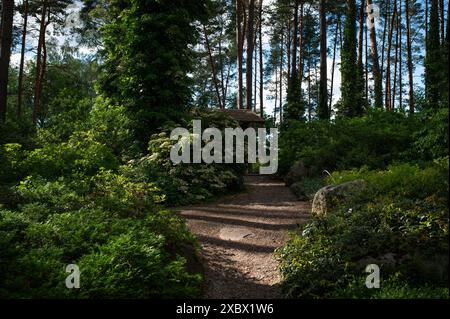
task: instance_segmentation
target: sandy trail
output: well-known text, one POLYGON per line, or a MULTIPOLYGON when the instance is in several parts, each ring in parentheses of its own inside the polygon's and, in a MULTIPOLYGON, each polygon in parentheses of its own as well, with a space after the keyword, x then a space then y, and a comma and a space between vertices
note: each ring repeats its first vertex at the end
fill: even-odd
POLYGON ((283 182, 268 176, 247 176, 246 180, 247 192, 237 195, 224 197, 218 202, 202 205, 185 207, 180 209, 181 214, 187 218, 189 228, 198 238, 203 248, 202 257, 205 269, 205 298, 282 298, 279 284, 281 279, 277 268, 278 264, 273 255, 275 249, 282 246, 288 238, 288 231, 295 229, 296 225, 305 222, 309 217, 310 203, 297 200, 283 182))

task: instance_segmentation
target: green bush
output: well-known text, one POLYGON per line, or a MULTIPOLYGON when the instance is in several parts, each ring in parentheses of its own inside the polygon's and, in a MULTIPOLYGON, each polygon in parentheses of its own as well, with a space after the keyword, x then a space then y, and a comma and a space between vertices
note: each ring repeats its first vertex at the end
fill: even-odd
MULTIPOLYGON (((162 191, 167 197, 167 205, 173 206, 186 204, 209 200, 226 192, 233 192, 241 189, 243 183, 242 178, 245 168, 244 164, 192 164, 183 163, 179 164, 173 164, 170 158, 170 151, 175 142, 170 140, 170 130, 178 126, 174 124, 168 126, 164 132, 152 135, 149 144, 149 154, 133 162, 124 170, 124 174, 131 177, 132 179, 147 182, 154 182, 162 191)), ((237 123, 229 117, 221 112, 195 109, 180 127, 192 128, 192 119, 202 119, 202 128, 213 127, 223 130, 227 127, 236 127, 237 123)))
POLYGON ((420 154, 420 157, 429 160, 441 157, 449 156, 449 110, 447 106, 439 109, 434 113, 425 113, 421 121, 425 124, 422 129, 414 133, 414 141, 412 152, 414 154, 420 154))
MULTIPOLYGON (((367 181, 368 186, 359 198, 343 204, 325 216, 314 217, 311 222, 303 226, 300 233, 293 234, 292 239, 276 253, 281 261, 280 269, 284 278, 284 290, 289 297, 305 297, 309 298, 342 297, 350 292, 356 297, 368 297, 362 278, 366 265, 373 263, 380 265, 382 277, 387 279, 397 273, 401 274, 404 282, 393 285, 390 292, 383 290, 386 296, 405 286, 402 294, 422 296, 422 291, 430 291, 435 288, 439 291, 448 291, 449 248, 448 243, 448 157, 431 163, 423 168, 410 164, 391 166, 387 171, 369 171, 365 169, 333 173, 330 179, 336 183, 362 178, 367 181)), ((381 291, 379 297, 383 297, 381 291)))
POLYGON ((23 165, 26 169, 29 175, 38 175, 45 178, 55 178, 59 176, 69 176, 78 174, 85 175, 93 175, 102 168, 109 169, 117 169, 120 163, 107 146, 95 141, 91 132, 78 132, 71 136, 68 142, 53 144, 47 144, 30 152, 23 165))
POLYGON ((279 167, 281 175, 286 173, 293 164, 299 161, 303 162, 311 175, 319 175, 325 170, 329 171, 356 168, 365 165, 372 169, 378 168, 383 169, 395 161, 417 160, 421 157, 416 153, 412 154, 409 150, 414 141, 414 132, 418 132, 423 126, 417 117, 407 117, 399 113, 380 111, 372 111, 361 118, 339 118, 332 121, 292 122, 287 129, 282 130, 280 137, 279 167))
POLYGON ((200 274, 192 274, 187 271, 186 259, 181 254, 181 246, 195 242, 181 219, 172 213, 162 211, 153 213, 142 219, 130 218, 123 219, 104 211, 83 209, 75 212, 50 215, 46 222, 36 222, 29 219, 24 213, 0 211, 0 231, 2 248, 0 258, 0 296, 4 298, 106 298, 121 297, 134 298, 157 297, 190 297, 199 295, 200 274), (69 290, 64 285, 66 276, 65 267, 72 262, 80 267, 81 288, 77 290, 69 290))

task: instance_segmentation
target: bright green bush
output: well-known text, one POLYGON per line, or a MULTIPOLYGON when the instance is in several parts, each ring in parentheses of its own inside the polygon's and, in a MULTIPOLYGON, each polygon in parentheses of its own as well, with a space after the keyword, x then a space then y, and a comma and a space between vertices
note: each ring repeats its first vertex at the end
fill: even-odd
POLYGON ((367 169, 333 173, 330 179, 336 183, 357 179, 367 180, 367 188, 358 199, 343 204, 325 216, 315 217, 307 224, 277 253, 281 263, 280 269, 284 278, 284 290, 289 297, 323 298, 328 297, 344 297, 349 294, 353 297, 380 297, 394 295, 397 290, 399 295, 426 296, 426 290, 433 296, 435 291, 448 291, 449 248, 448 243, 448 157, 430 164, 423 168, 410 164, 391 166, 387 171, 369 171, 367 169), (365 288, 363 279, 365 266, 372 263, 379 264, 382 278, 388 278, 397 273, 401 274, 403 282, 391 284, 390 291, 384 290, 377 295, 369 295, 365 288))
POLYGON ((120 163, 108 147, 94 140, 94 138, 91 132, 78 132, 71 136, 68 142, 53 144, 47 144, 30 152, 23 165, 29 175, 38 175, 44 178, 55 178, 59 176, 72 176, 77 174, 86 175, 93 175, 102 168, 109 169, 117 169, 120 163))

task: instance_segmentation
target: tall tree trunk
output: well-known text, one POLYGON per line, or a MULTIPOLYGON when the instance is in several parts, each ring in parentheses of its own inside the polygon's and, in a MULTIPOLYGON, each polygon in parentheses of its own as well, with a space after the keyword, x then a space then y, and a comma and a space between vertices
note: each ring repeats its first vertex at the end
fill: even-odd
POLYGON ((227 75, 225 81, 225 85, 223 99, 223 106, 226 107, 227 95, 229 82, 230 78, 231 70, 231 64, 230 62, 228 66, 227 75))
MULTIPOLYGON (((381 79, 383 79, 384 72, 385 66, 385 57, 386 45, 385 47, 387 32, 388 28, 390 19, 390 0, 387 0, 386 3, 385 14, 383 28, 382 42, 381 49, 381 70, 380 68, 381 75, 381 79)), ((368 0, 368 3, 372 4, 372 0, 368 0)))
POLYGON ((300 12, 299 19, 300 17, 299 30, 299 68, 298 66, 299 72, 298 71, 299 81, 299 89, 301 95, 302 93, 303 71, 304 56, 303 43, 304 39, 303 38, 303 15, 304 5, 303 1, 301 1, 300 6, 300 12))
POLYGON ((253 88, 253 110, 256 114, 257 100, 257 90, 258 70, 258 44, 257 39, 258 41, 259 24, 259 20, 256 25, 255 31, 254 34, 254 48, 253 53, 254 51, 254 70, 253 75, 254 73, 253 88))
POLYGON ((280 124, 284 123, 283 122, 283 62, 284 54, 283 50, 284 42, 283 36, 285 35, 283 33, 284 31, 282 27, 281 33, 281 37, 280 54, 280 65, 279 84, 279 89, 280 91, 279 96, 280 124))
POLYGON ((363 67, 363 33, 364 27, 363 29, 364 23, 365 0, 361 0, 359 16, 359 33, 358 52, 358 66, 362 71, 363 67))
POLYGON ((215 66, 209 41, 206 27, 203 23, 203 29, 205 41, 208 53, 211 68, 212 76, 213 81, 217 97, 218 104, 220 109, 223 109, 222 100, 219 87, 219 80, 217 79, 217 75, 215 66))
POLYGON ((364 72, 365 76, 365 99, 368 103, 369 99, 369 86, 368 67, 368 63, 369 65, 368 58, 368 30, 367 25, 364 29, 364 34, 365 42, 364 46, 365 62, 365 68, 364 72))
POLYGON ((440 12, 440 20, 441 38, 441 43, 443 44, 445 41, 445 9, 444 0, 439 0, 440 12))
POLYGON ((318 118, 326 120, 330 118, 330 112, 328 106, 328 98, 327 65, 327 34, 326 11, 326 0, 320 0, 320 7, 319 11, 320 17, 320 80, 319 89, 318 118))
POLYGON ((387 61, 386 68, 386 92, 385 99, 386 109, 390 110, 392 109, 391 102, 391 89, 390 72, 391 52, 392 42, 393 32, 395 20, 397 13, 396 1, 394 1, 394 10, 392 16, 389 32, 388 37, 387 61))
POLYGON ((409 0, 405 0, 406 16, 406 21, 407 43, 407 57, 409 85, 409 113, 412 114, 414 113, 414 89, 413 76, 412 53, 411 36, 410 17, 410 13, 409 0))
POLYGON ((18 79, 18 92, 17 107, 16 114, 17 120, 21 118, 22 109, 23 87, 24 64, 25 57, 26 41, 27 27, 28 15, 29 1, 25 0, 24 7, 24 16, 22 33, 21 48, 21 54, 19 70, 18 79))
POLYGON ((430 0, 425 0, 425 44, 426 44, 428 40, 428 20, 429 10, 429 6, 428 1, 430 0))
POLYGON ((275 71, 275 94, 274 111, 274 125, 276 122, 277 107, 278 97, 278 66, 276 66, 275 71))
POLYGON ((288 90, 289 90, 291 74, 291 58, 292 54, 291 47, 292 38, 291 31, 292 26, 291 25, 291 20, 289 19, 287 23, 287 39, 286 43, 287 61, 287 72, 288 86, 288 90))
POLYGON ((292 79, 297 76, 297 57, 298 39, 298 35, 299 13, 299 1, 295 0, 294 7, 294 19, 293 23, 294 25, 292 38, 293 40, 293 44, 291 60, 291 73, 289 78, 289 87, 290 87, 292 83, 292 79))
MULTIPOLYGON (((370 30, 370 43, 371 49, 372 69, 374 81, 374 106, 377 108, 382 108, 383 106, 382 80, 382 76, 379 63, 378 52, 377 42, 376 35, 376 27, 372 27, 370 30)), ((372 0, 368 0, 368 4, 370 5, 372 4, 372 0)), ((382 47, 382 51, 384 51, 384 47, 382 47)))
POLYGON ((237 100, 237 109, 243 109, 243 24, 243 4, 242 0, 236 0, 236 29, 237 51, 237 69, 238 77, 237 100))
POLYGON ((310 122, 312 118, 312 105, 311 88, 311 69, 312 71, 311 64, 311 56, 309 56, 308 61, 308 121, 310 122))
POLYGON ((37 120, 40 110, 40 100, 42 89, 42 84, 44 69, 44 61, 45 53, 43 56, 43 49, 45 49, 45 36, 47 24, 46 21, 47 7, 47 3, 45 0, 42 7, 41 22, 40 20, 39 36, 37 53, 36 60, 36 69, 34 94, 33 109, 32 120, 35 125, 37 124, 37 120))
POLYGON ((248 11, 247 30, 247 48, 246 71, 246 106, 247 110, 252 110, 252 91, 253 61, 253 56, 254 44, 253 40, 254 32, 254 14, 255 8, 254 4, 255 0, 250 0, 249 5, 248 11))
POLYGON ((330 94, 329 105, 328 109, 329 109, 331 114, 333 95, 334 78, 335 70, 336 51, 338 39, 340 26, 340 17, 338 17, 337 20, 335 29, 335 33, 333 47, 333 54, 331 72, 331 79, 330 94))
MULTIPOLYGON (((442 89, 441 87, 443 83, 442 72, 443 63, 442 58, 442 53, 440 41, 440 32, 438 0, 431 0, 431 3, 429 15, 429 26, 426 50, 425 69, 425 77, 426 97, 429 107, 437 108, 441 97, 442 89)), ((448 91, 448 87, 444 89, 448 91)))
POLYGON ((223 27, 221 24, 220 38, 218 43, 219 53, 220 73, 220 86, 222 97, 222 106, 224 109, 226 104, 225 91, 225 83, 224 68, 224 64, 222 52, 222 43, 223 31, 223 27))
POLYGON ((399 49, 398 51, 399 43, 399 20, 400 12, 399 12, 396 17, 396 23, 395 30, 396 34, 395 43, 395 52, 394 73, 393 83, 392 96, 392 101, 391 103, 392 109, 395 109, 395 104, 397 89, 397 81, 398 61, 398 57, 399 49))
POLYGON ((259 9, 259 58, 260 88, 259 92, 260 96, 259 95, 260 103, 260 115, 263 119, 264 115, 264 89, 263 68, 263 45, 262 41, 263 23, 263 0, 260 0, 259 9))
POLYGON ((0 58, 0 122, 6 122, 7 100, 8 79, 9 73, 9 66, 11 53, 12 37, 12 31, 14 11, 14 0, 3 0, 3 7, 1 19, 2 25, 1 23, 0 58))
POLYGON ((399 49, 398 47, 399 53, 399 109, 403 111, 403 72, 403 55, 402 57, 403 52, 402 47, 403 49, 403 42, 402 21, 402 2, 403 1, 399 0, 399 26, 398 30, 399 34, 399 49))

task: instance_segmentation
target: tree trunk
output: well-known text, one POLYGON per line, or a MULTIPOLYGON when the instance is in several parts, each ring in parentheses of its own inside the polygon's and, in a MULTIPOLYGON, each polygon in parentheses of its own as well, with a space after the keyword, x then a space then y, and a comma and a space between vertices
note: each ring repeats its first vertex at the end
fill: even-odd
MULTIPOLYGON (((386 0, 386 10, 384 19, 383 32, 382 38, 381 53, 381 67, 380 71, 381 73, 381 77, 383 80, 384 69, 385 63, 384 65, 385 59, 385 50, 386 37, 389 23, 390 15, 390 0, 386 0)), ((372 4, 372 0, 368 0, 368 3, 372 4)))
POLYGON ((290 87, 292 83, 292 79, 297 76, 297 57, 298 39, 298 35, 299 13, 299 4, 298 0, 296 0, 294 4, 294 19, 293 23, 294 25, 292 38, 293 40, 293 44, 291 60, 291 73, 289 78, 289 87, 290 87))
POLYGON ((364 35, 365 41, 364 45, 365 63, 365 68, 364 72, 365 76, 365 99, 367 102, 368 104, 369 98, 369 83, 368 70, 368 66, 369 62, 368 61, 368 30, 367 25, 364 29, 364 35))
POLYGON ((218 44, 219 49, 219 53, 220 73, 220 81, 221 85, 220 86, 222 97, 222 106, 224 109, 226 104, 225 91, 225 82, 224 69, 224 65, 222 51, 222 42, 223 32, 223 28, 221 25, 220 38, 218 44))
POLYGON ((304 61, 303 57, 304 53, 303 46, 303 12, 304 6, 303 1, 301 1, 300 6, 300 10, 299 37, 299 48, 300 46, 299 55, 299 68, 298 66, 299 72, 298 71, 299 77, 299 88, 300 94, 302 94, 302 90, 303 72, 303 61, 304 61))
MULTIPOLYGON (((372 65, 372 69, 374 80, 374 106, 377 108, 382 108, 383 106, 382 80, 382 76, 379 63, 378 52, 377 42, 376 35, 376 28, 370 28, 370 41, 371 51, 372 65)), ((372 4, 372 0, 368 0, 368 4, 370 5, 372 4)), ((385 49, 382 47, 382 51, 385 49)))
POLYGON ((215 65, 213 58, 211 49, 206 28, 206 27, 203 23, 203 29, 205 41, 208 52, 209 59, 212 73, 212 77, 215 88, 217 99, 219 106, 220 109, 223 109, 222 100, 219 87, 215 65))
POLYGON ((319 94, 319 98, 318 109, 319 107, 318 118, 326 120, 330 118, 330 112, 328 108, 328 95, 327 68, 327 36, 326 13, 326 0, 320 0, 320 8, 319 12, 320 16, 320 75, 319 94))
POLYGON ((260 115, 263 119, 264 115, 264 90, 263 69, 263 43, 262 45, 263 16, 262 12, 263 10, 263 0, 260 0, 259 11, 259 57, 260 89, 259 94, 261 95, 259 96, 260 102, 260 115))
POLYGON ((403 52, 402 49, 403 45, 402 32, 402 2, 403 1, 399 0, 399 25, 398 29, 399 35, 399 49, 398 47, 399 53, 399 104, 399 109, 403 111, 403 75, 402 70, 403 72, 402 65, 403 60, 402 57, 403 52))
POLYGON ((254 68, 253 93, 253 110, 256 114, 257 100, 257 90, 258 70, 258 47, 259 47, 257 42, 259 29, 259 21, 256 28, 255 27, 254 40, 254 68))
POLYGON ((254 4, 255 0, 250 0, 248 11, 248 15, 247 26, 248 26, 247 33, 247 48, 246 71, 246 106, 247 110, 252 110, 252 86, 253 78, 252 80, 253 72, 253 56, 254 44, 253 40, 254 32, 254 4))
POLYGON ((412 114, 414 113, 414 91, 413 74, 412 55, 411 34, 410 19, 410 15, 409 0, 405 0, 406 16, 406 21, 407 43, 407 57, 409 84, 409 113, 412 114))
POLYGON ((441 38, 441 43, 443 44, 445 41, 445 17, 444 0, 439 0, 440 12, 440 20, 441 38))
POLYGON ((363 53, 363 36, 364 16, 365 0, 361 0, 359 16, 359 34, 358 53, 358 66, 362 71, 363 67, 363 57, 362 59, 363 53))
POLYGON ((280 124, 282 124, 283 120, 283 72, 283 54, 284 56, 283 48, 284 44, 283 37, 283 28, 282 28, 281 32, 281 36, 280 55, 280 66, 279 83, 279 87, 280 91, 279 96, 280 124))
POLYGON ((308 121, 310 122, 312 118, 311 114, 312 112, 312 108, 311 101, 312 103, 311 92, 311 69, 312 71, 311 64, 311 60, 310 62, 311 57, 309 55, 308 62, 308 121))
POLYGON ((390 72, 391 52, 392 42, 393 32, 395 20, 397 13, 396 1, 394 1, 394 10, 392 16, 389 32, 388 37, 387 61, 386 68, 386 94, 385 99, 386 109, 390 110, 392 109, 391 102, 391 89, 390 72))
POLYGON ((236 0, 236 29, 237 51, 237 69, 238 77, 237 100, 237 109, 243 109, 243 32, 242 28, 243 12, 243 5, 242 0, 236 0))
POLYGON ((291 22, 292 21, 288 20, 287 25, 287 39, 286 43, 287 61, 287 67, 288 91, 290 86, 291 70, 291 55, 292 57, 291 44, 292 38, 291 31, 292 25, 291 27, 291 22))
POLYGON ((397 81, 398 61, 398 55, 399 49, 398 51, 399 43, 399 20, 400 12, 399 12, 396 17, 396 23, 395 30, 396 34, 395 43, 395 54, 394 71, 393 86, 392 93, 392 97, 391 108, 395 110, 395 98, 397 91, 396 92, 397 86, 397 81))
POLYGON ((428 35, 428 13, 429 9, 427 8, 429 8, 428 1, 430 0, 425 0, 425 44, 427 43, 428 35))
POLYGON ((42 7, 41 22, 40 20, 39 36, 37 53, 36 60, 36 68, 34 96, 33 111, 32 118, 33 124, 37 125, 37 120, 40 110, 40 98, 42 90, 42 84, 44 68, 43 66, 44 62, 43 55, 43 48, 45 48, 45 37, 47 22, 46 24, 47 4, 45 0, 42 7))
MULTIPOLYGON (((276 67, 275 70, 275 95, 274 112, 274 125, 276 122, 276 114, 278 98, 278 67, 276 67)), ((281 119, 280 120, 281 122, 281 119)))
POLYGON ((329 105, 328 109, 329 109, 331 114, 333 95, 334 78, 335 70, 336 51, 340 25, 340 17, 336 18, 338 19, 336 25, 334 41, 333 46, 333 54, 331 72, 331 79, 330 94, 329 105))
POLYGON ((8 79, 9 73, 9 66, 11 53, 12 37, 12 31, 14 11, 14 0, 4 0, 2 5, 3 5, 1 20, 1 27, 0 58, 0 122, 6 122, 7 100, 8 79))
POLYGON ((27 25, 28 17, 28 0, 25 0, 24 7, 24 16, 22 33, 21 48, 21 54, 19 70, 18 79, 18 95, 16 115, 17 119, 21 118, 22 109, 23 87, 23 82, 24 64, 26 44, 27 25))

